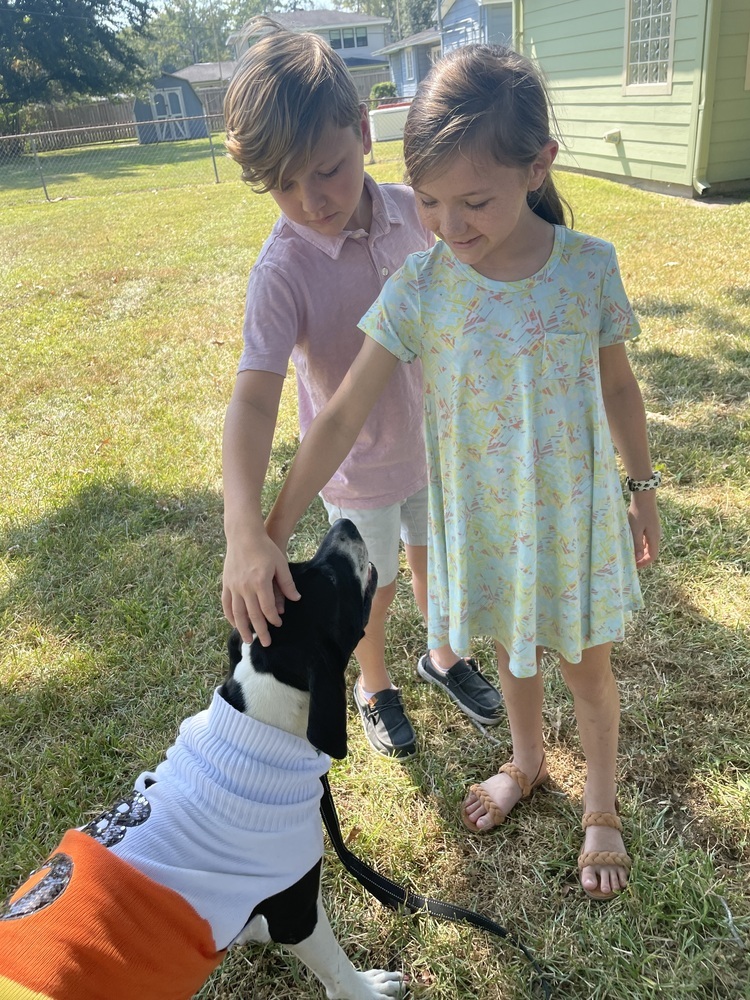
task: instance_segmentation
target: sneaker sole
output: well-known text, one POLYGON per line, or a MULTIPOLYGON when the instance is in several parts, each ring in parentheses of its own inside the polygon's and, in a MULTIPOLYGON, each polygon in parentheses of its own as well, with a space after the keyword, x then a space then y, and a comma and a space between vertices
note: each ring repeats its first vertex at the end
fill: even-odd
POLYGON ((420 660, 417 666, 417 671, 420 677, 425 681, 436 686, 454 701, 454 702, 465 715, 474 721, 487 726, 491 726, 498 725, 502 719, 502 714, 489 718, 478 714, 469 709, 456 697, 452 691, 438 680, 432 676, 424 669, 420 660))

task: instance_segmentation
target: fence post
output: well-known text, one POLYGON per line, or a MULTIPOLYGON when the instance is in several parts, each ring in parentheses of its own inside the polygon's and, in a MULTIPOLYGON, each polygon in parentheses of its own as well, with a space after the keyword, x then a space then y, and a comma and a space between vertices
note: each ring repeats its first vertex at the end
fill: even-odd
MULTIPOLYGON (((369 166, 376 163, 374 152, 374 143, 371 135, 371 144, 370 157, 367 162, 369 166)), ((368 121, 370 121, 370 129, 371 127, 371 119, 369 119, 369 113, 371 109, 371 102, 367 102, 368 112, 368 121)))
POLYGON ((44 177, 40 158, 39 158, 37 150, 36 139, 32 137, 30 141, 36 164, 47 202, 51 200, 48 193, 44 177))
POLYGON ((204 110, 204 119, 206 124, 212 160, 216 182, 218 185, 219 180, 214 147, 212 140, 211 129, 208 115, 204 110))

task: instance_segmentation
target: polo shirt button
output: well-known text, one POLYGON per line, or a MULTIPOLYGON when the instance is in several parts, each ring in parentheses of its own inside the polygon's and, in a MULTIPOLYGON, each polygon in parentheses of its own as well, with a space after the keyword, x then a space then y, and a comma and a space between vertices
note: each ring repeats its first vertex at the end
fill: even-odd
POLYGON ((386 267, 382 267, 381 272, 383 276, 388 276, 389 274, 389 269, 386 267))

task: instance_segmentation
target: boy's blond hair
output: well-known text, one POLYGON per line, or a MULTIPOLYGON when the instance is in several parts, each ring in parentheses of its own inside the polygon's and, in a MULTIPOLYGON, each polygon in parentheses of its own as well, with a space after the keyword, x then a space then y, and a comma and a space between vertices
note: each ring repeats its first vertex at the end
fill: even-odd
POLYGON ((251 30, 264 32, 263 37, 245 53, 232 78, 224 102, 227 152, 242 168, 242 177, 260 192, 280 188, 284 177, 294 174, 309 162, 313 150, 327 127, 352 127, 359 134, 360 102, 353 79, 340 56, 318 34, 289 32, 267 17, 257 17, 250 24, 251 30))

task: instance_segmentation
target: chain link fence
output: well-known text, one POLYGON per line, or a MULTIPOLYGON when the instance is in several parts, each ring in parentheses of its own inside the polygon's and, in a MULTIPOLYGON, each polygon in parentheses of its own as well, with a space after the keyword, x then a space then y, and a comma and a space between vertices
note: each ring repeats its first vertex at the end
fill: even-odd
MULTIPOLYGON (((199 184, 214 184, 240 180, 240 167, 227 157, 224 146, 224 123, 221 114, 194 118, 180 118, 66 129, 0 137, 0 205, 41 200, 53 201, 68 198, 92 197, 199 184)), ((382 140, 374 141, 369 164, 402 160, 401 136, 393 137, 381 122, 382 140)))

